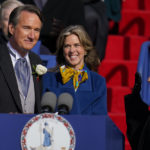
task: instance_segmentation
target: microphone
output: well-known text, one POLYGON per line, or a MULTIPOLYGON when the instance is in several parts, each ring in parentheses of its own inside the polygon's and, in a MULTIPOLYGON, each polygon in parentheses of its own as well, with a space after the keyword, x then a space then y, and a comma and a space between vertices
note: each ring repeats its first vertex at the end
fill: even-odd
POLYGON ((72 109, 73 99, 72 95, 68 93, 62 93, 58 98, 58 105, 57 103, 58 109, 58 114, 62 115, 67 114, 69 114, 70 110, 72 109))
POLYGON ((54 112, 56 104, 57 98, 56 94, 52 92, 46 92, 43 96, 41 102, 41 108, 42 108, 41 112, 43 113, 47 113, 54 112))

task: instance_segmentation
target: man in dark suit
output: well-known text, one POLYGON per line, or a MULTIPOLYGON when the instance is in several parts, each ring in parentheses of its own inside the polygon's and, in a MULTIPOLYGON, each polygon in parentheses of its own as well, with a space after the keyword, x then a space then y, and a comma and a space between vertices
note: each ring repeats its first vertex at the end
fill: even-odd
POLYGON ((40 100, 42 88, 41 82, 41 78, 35 72, 33 65, 35 66, 41 63, 41 61, 39 57, 30 51, 34 46, 37 42, 39 38, 42 25, 42 19, 41 12, 34 6, 28 5, 24 5, 26 6, 21 6, 14 9, 10 15, 8 27, 9 39, 8 43, 5 45, 0 45, 0 113, 40 113, 40 100))

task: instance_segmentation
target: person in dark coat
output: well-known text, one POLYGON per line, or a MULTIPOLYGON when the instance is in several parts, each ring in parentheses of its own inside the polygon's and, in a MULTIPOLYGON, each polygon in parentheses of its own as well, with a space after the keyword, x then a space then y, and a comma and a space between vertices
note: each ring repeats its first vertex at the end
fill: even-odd
POLYGON ((98 53, 98 55, 100 59, 101 62, 105 57, 106 46, 107 42, 109 27, 107 13, 106 5, 105 5, 104 1, 100 0, 82 0, 84 4, 85 17, 86 23, 86 27, 87 31, 91 38, 96 49, 98 53))
POLYGON ((141 86, 141 77, 139 73, 137 72, 135 75, 135 84, 131 94, 126 95, 125 98, 125 108, 126 114, 127 132, 127 136, 131 146, 132 150, 148 150, 150 147, 149 141, 150 137, 150 113, 148 107, 149 106, 145 103, 143 101, 140 94, 141 86))
POLYGON ((20 6, 16 8, 12 11, 10 15, 8 27, 9 34, 9 40, 7 44, 0 45, 0 113, 40 113, 41 104, 40 99, 41 101, 42 83, 42 78, 38 76, 38 71, 37 73, 35 69, 36 65, 41 64, 41 59, 35 54, 30 51, 37 42, 39 38, 43 20, 41 14, 41 13, 37 7, 30 5, 26 5, 24 6, 20 6), (26 77, 25 75, 26 72, 26 77))

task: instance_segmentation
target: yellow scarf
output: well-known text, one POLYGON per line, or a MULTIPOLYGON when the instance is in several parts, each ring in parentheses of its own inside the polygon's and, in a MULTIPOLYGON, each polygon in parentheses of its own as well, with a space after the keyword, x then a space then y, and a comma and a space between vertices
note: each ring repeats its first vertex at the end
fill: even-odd
POLYGON ((60 71, 62 78, 62 80, 63 84, 67 83, 72 77, 73 79, 73 85, 76 92, 78 88, 81 83, 88 79, 88 75, 86 70, 83 70, 83 66, 80 68, 82 69, 76 70, 68 66, 63 65, 63 66, 60 67, 60 71))

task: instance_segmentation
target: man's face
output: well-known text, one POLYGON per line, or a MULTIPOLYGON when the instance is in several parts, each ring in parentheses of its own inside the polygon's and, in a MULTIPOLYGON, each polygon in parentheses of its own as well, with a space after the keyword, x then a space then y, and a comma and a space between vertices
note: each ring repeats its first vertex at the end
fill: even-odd
POLYGON ((13 26, 11 23, 9 26, 9 31, 11 34, 10 42, 13 48, 17 50, 22 56, 26 54, 28 51, 32 49, 37 42, 39 38, 40 34, 40 32, 42 25, 40 18, 35 14, 30 12, 24 11, 22 11, 20 15, 19 20, 16 26, 13 26))

